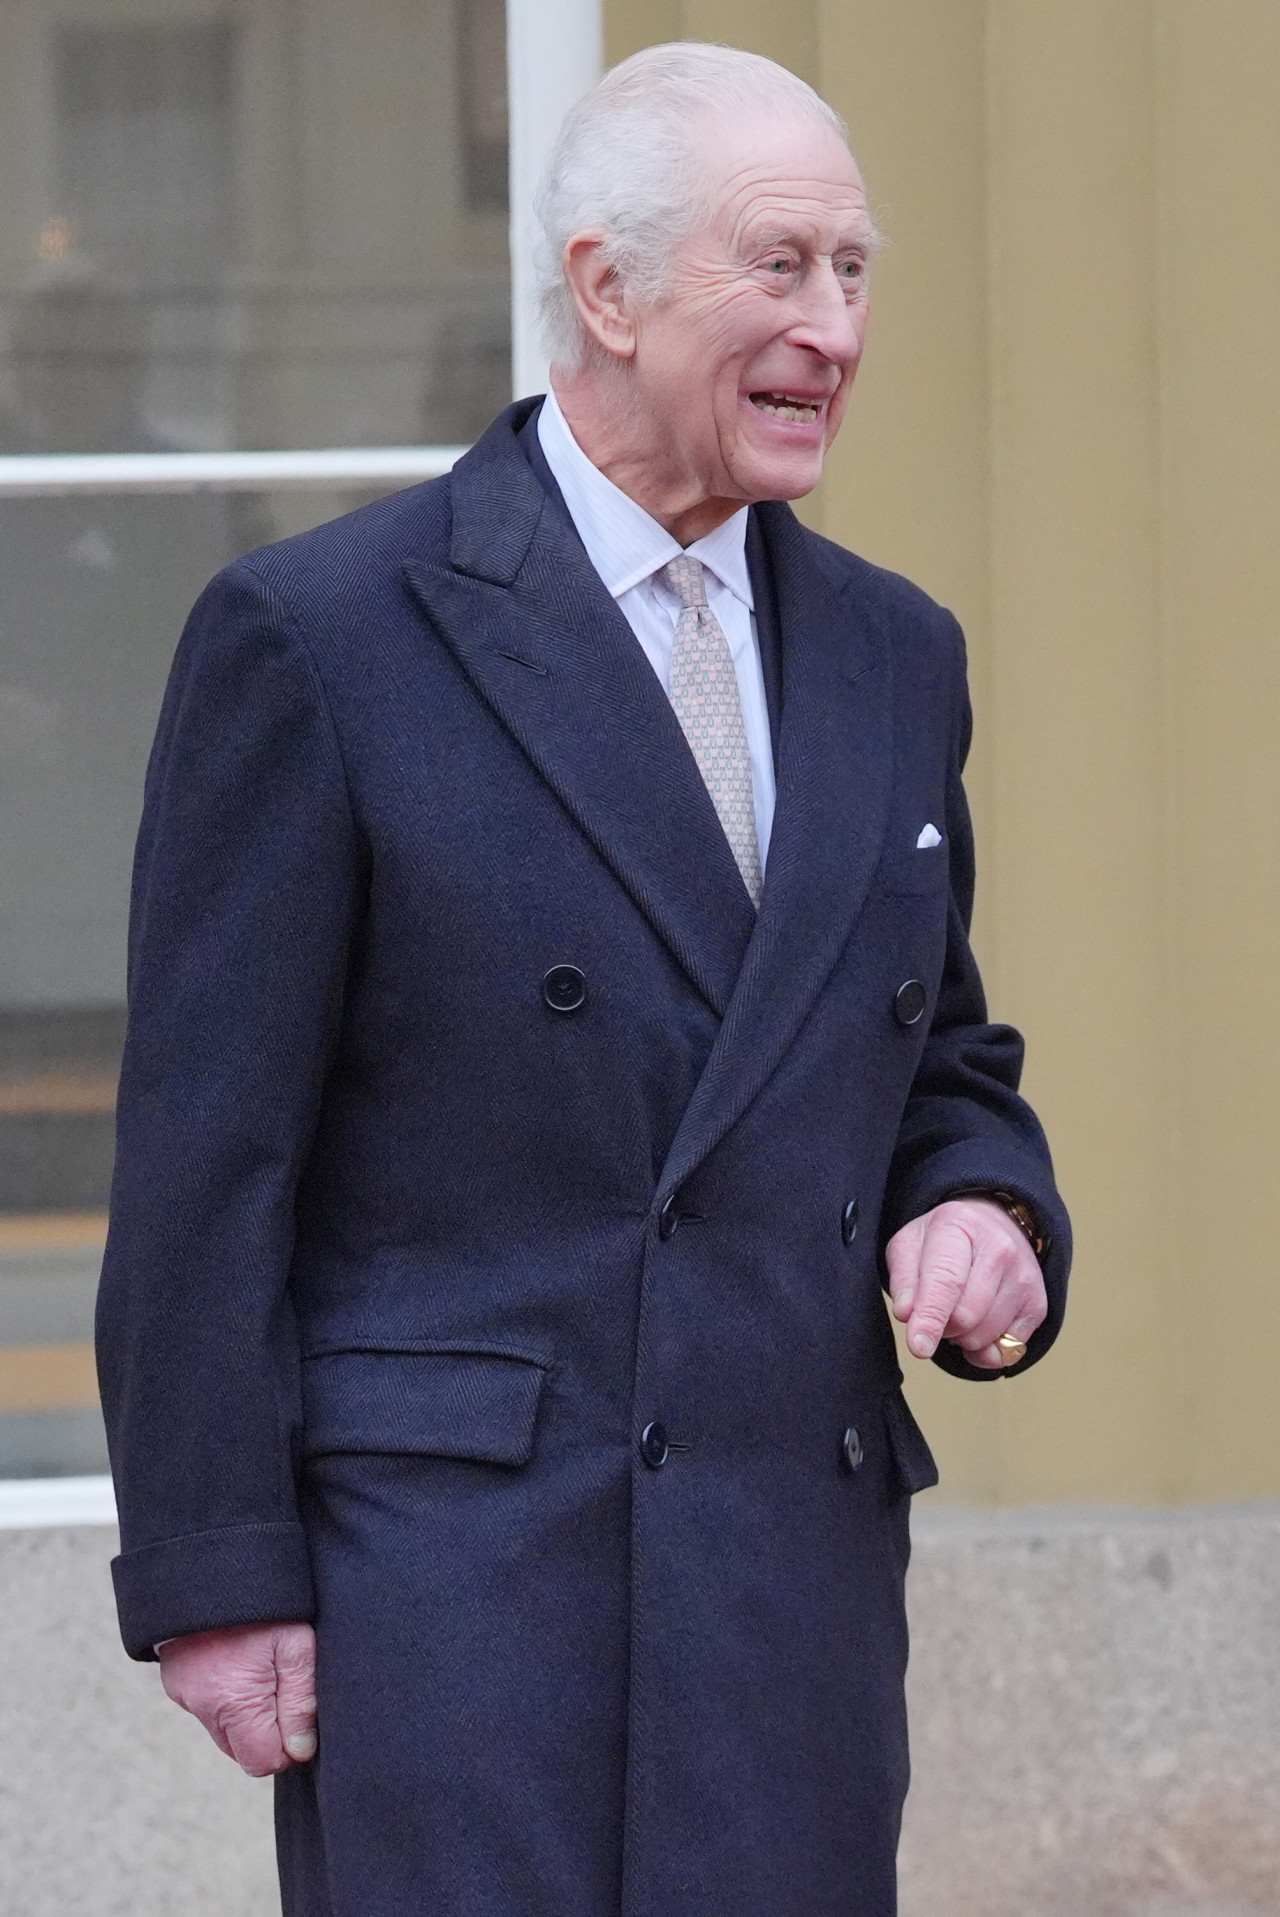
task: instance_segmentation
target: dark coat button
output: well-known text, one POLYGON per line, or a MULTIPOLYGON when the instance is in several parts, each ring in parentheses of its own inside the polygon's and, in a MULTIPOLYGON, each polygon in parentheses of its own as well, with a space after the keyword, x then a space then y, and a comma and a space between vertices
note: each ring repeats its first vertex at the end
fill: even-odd
POLYGON ((640 1437, 640 1450, 643 1461, 650 1469, 657 1470, 666 1463, 669 1452, 669 1444, 665 1427, 660 1421, 647 1424, 640 1437))
POLYGON ((841 1217, 841 1231, 843 1242, 846 1246, 852 1245, 857 1235, 859 1220, 859 1201, 855 1198, 850 1198, 844 1206, 841 1217))
POLYGON ((586 1000, 586 977, 578 967, 568 964, 553 966, 546 974, 543 981, 543 994, 546 1004, 554 1011, 568 1013, 580 1009, 586 1000))
POLYGON ((663 1241, 669 1240, 678 1228, 681 1221, 677 1205, 676 1195, 672 1193, 660 1209, 658 1225, 659 1235, 663 1241))
POLYGON ((845 1430, 841 1443, 841 1463, 844 1470, 850 1473, 856 1472, 863 1462, 864 1454, 862 1443, 858 1430, 852 1426, 845 1430))
POLYGON ((908 979, 898 989, 894 1003, 895 1016, 904 1027, 909 1027, 918 1022, 925 1010, 927 1002, 927 990, 919 979, 908 979))

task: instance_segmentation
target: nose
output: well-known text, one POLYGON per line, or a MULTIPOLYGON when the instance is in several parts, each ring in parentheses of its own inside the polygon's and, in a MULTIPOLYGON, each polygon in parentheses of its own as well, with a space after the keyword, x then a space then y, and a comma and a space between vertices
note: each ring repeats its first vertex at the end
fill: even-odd
POLYGON ((803 295, 803 308, 789 336, 793 344, 809 348, 843 369, 856 363, 861 353, 867 308, 865 298, 849 299, 847 287, 830 262, 812 269, 806 277, 803 295))

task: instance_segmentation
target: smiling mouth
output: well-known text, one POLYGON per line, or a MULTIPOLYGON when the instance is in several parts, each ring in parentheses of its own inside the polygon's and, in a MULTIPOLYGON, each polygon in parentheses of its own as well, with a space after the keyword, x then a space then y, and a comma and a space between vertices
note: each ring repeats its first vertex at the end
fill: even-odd
POLYGON ((751 403, 759 410, 780 419, 802 423, 813 423, 817 419, 820 409, 820 403, 780 393, 761 392, 750 394, 751 403))

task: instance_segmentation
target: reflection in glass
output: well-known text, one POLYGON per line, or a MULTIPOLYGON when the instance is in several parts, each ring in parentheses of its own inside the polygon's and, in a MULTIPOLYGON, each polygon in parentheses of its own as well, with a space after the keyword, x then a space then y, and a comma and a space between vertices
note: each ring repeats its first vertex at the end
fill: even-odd
POLYGON ((128 884, 145 761, 175 640, 191 601, 212 572, 253 540, 250 528, 258 503, 213 496, 72 496, 48 499, 0 498, 0 1475, 106 1469, 101 1423, 92 1394, 92 1295, 111 1173, 115 1084, 122 1038, 128 884))
POLYGON ((144 770, 174 646, 188 609, 212 573, 247 548, 360 503, 357 498, 319 492, 281 495, 80 496, 0 500, 0 1214, 0 1476, 106 1470, 104 1439, 92 1387, 92 1305, 110 1185, 115 1089, 123 1037, 128 888, 144 770))
MULTIPOLYGON (((501 0, 229 0, 210 8, 151 0, 141 19, 104 0, 32 0, 0 11, 0 164, 16 187, 0 200, 0 455, 467 442, 510 397, 510 342, 506 207, 505 10, 501 0)), ((209 576, 234 555, 358 503, 333 494, 0 497, 0 1476, 106 1468, 88 1341, 111 1164, 114 1092, 122 1037, 128 881, 146 757, 173 648, 188 608, 209 576)))
POLYGON ((467 203, 474 209, 508 210, 508 105, 505 65, 505 0, 471 0, 460 10, 461 118, 464 131, 464 160, 467 203))
POLYGON ((240 0, 213 13, 150 6, 143 22, 88 4, 69 22, 57 0, 31 0, 23 10, 0 9, 0 152, 34 189, 0 202, 0 317, 9 355, 0 389, 5 451, 327 446, 457 442, 475 437, 510 396, 505 11, 502 0, 368 0, 348 9, 306 0, 240 0), (127 373, 134 391, 112 414, 103 389, 127 373), (49 394, 68 394, 51 422, 49 394), (40 32, 20 31, 19 10, 40 32))

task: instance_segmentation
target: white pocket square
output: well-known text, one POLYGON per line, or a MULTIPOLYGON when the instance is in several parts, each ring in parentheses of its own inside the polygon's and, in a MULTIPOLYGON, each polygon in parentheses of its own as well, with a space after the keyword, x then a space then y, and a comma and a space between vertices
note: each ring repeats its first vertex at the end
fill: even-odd
POLYGON ((942 836, 934 824, 928 822, 921 831, 916 842, 917 849, 931 849, 938 846, 942 841, 942 836))

